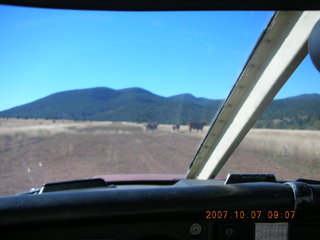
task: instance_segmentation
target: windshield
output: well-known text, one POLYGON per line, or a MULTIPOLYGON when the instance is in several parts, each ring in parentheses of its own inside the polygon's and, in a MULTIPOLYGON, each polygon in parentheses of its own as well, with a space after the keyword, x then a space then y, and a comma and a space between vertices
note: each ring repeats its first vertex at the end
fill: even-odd
POLYGON ((32 188, 38 188, 47 182, 80 179, 111 174, 146 173, 185 174, 205 134, 236 80, 256 42, 272 16, 273 12, 220 12, 216 11, 200 12, 122 12, 57 10, 2 6, 0 8, 0 74, 1 78, 0 125, 0 196, 28 191, 32 188))

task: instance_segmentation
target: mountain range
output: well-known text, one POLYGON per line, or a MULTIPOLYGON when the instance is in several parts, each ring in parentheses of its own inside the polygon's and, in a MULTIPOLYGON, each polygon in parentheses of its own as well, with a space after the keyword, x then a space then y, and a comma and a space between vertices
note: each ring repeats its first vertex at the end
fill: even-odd
POLYGON ((261 128, 268 128, 291 129, 305 129, 320 130, 320 94, 305 94, 301 95, 277 100, 273 100, 272 102, 265 111, 256 123, 254 127, 261 128))
POLYGON ((103 87, 68 91, 56 93, 27 104, 16 107, 0 112, 0 117, 36 118, 57 119, 87 120, 108 121, 156 122, 170 124, 184 124, 190 121, 201 121, 210 122, 215 112, 217 112, 223 101, 221 100, 211 100, 204 98, 197 98, 189 94, 183 94, 170 97, 163 97, 152 93, 141 88, 130 88, 118 90, 103 87))
MULTIPOLYGON (((185 124, 191 121, 201 121, 210 123, 222 104, 224 100, 213 100, 205 98, 197 98, 190 94, 182 94, 169 97, 160 96, 141 88, 128 88, 119 90, 103 87, 66 91, 56 93, 29 103, 0 112, 0 117, 60 119, 83 120, 111 121, 152 122, 167 124, 185 124)), ((257 122, 255 127, 262 128, 320 129, 320 94, 305 94, 280 100, 274 100, 257 122)))

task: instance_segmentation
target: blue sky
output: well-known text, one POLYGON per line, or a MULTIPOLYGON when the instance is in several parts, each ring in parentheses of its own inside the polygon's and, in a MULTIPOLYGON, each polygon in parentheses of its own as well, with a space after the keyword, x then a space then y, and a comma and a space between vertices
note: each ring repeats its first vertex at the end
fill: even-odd
MULTIPOLYGON (((142 87, 159 95, 168 96, 189 92, 197 97, 204 97, 212 99, 222 99, 227 96, 257 40, 273 13, 269 12, 150 12, 146 13, 128 12, 76 11, 11 7, 1 5, 0 10, 0 71, 1 89, 0 111, 35 100, 53 93, 61 91, 94 87, 109 87, 115 89, 121 89, 131 87, 142 87)), ((277 97, 281 98, 306 93, 319 93, 320 80, 319 73, 312 67, 309 59, 307 58, 277 97)))

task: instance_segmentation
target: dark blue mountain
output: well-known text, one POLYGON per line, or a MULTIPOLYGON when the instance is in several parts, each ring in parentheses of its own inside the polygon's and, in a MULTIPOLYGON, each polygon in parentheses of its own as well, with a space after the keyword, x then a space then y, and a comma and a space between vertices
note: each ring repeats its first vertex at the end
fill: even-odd
POLYGON ((201 98, 196 98, 189 94, 178 95, 171 97, 163 97, 148 91, 141 88, 130 88, 118 90, 103 87, 68 91, 56 93, 27 104, 16 107, 0 112, 0 117, 36 118, 57 119, 87 120, 110 121, 124 121, 147 122, 172 123, 172 124, 183 123, 190 121, 204 121, 209 122, 213 117, 222 102, 221 100, 212 100, 201 98))
MULTIPOLYGON (((82 120, 115 121, 150 122, 154 122, 172 124, 185 124, 191 121, 202 121, 210 123, 224 101, 220 100, 212 100, 204 98, 197 98, 190 94, 182 94, 169 97, 163 97, 141 88, 130 88, 118 90, 104 87, 67 91, 56 93, 27 104, 19 106, 0 112, 0 117, 61 119, 82 120)), ((320 129, 320 94, 304 94, 297 96, 273 101, 257 122, 255 127, 260 128, 320 129)))

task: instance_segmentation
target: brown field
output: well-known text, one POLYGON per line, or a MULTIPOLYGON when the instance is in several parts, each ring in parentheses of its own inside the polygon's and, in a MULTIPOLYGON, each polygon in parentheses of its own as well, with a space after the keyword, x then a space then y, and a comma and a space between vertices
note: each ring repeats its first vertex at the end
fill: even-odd
MULTIPOLYGON (((142 124, 121 122, 78 122, 63 120, 39 120, 0 119, 0 195, 5 195, 28 191, 32 188, 38 188, 47 182, 85 178, 101 175, 124 173, 172 173, 185 174, 205 132, 189 132, 187 126, 182 126, 179 132, 173 131, 171 125, 160 125, 157 131, 146 131, 142 124)), ((319 178, 320 132, 312 131, 258 130, 252 130, 224 167, 218 177, 225 177, 228 172, 259 172, 275 173, 277 177, 290 179, 299 177, 319 178)))

